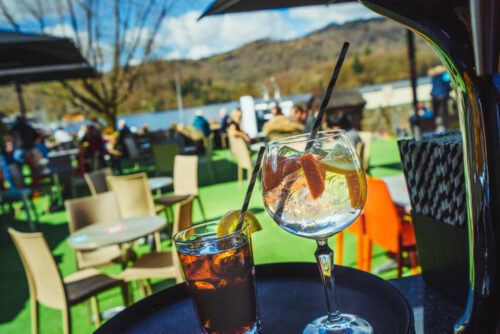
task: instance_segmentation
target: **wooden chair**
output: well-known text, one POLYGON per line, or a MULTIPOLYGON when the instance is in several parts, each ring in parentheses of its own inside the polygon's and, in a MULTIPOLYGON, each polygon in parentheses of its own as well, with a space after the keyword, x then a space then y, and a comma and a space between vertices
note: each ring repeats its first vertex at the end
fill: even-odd
POLYGON ((403 253, 408 252, 410 258, 412 269, 415 272, 418 262, 416 250, 416 241, 410 217, 399 213, 391 198, 387 187, 385 183, 382 179, 367 177, 368 191, 367 198, 364 208, 364 219, 366 226, 366 232, 368 240, 367 255, 368 262, 367 267, 368 271, 371 271, 372 242, 382 248, 392 253, 396 254, 397 270, 397 276, 401 278, 403 263, 403 253))
MULTIPOLYGON (((143 216, 156 216, 157 213, 151 192, 147 181, 147 177, 146 173, 139 173, 135 174, 118 176, 107 176, 106 181, 110 190, 114 191, 118 202, 118 206, 121 218, 127 218, 143 216)), ((159 252, 161 250, 160 237, 159 231, 154 233, 156 247, 159 252)))
POLYGON ((127 286, 122 280, 101 274, 96 269, 88 269, 77 272, 62 279, 56 263, 44 238, 41 233, 21 233, 9 227, 9 232, 19 253, 25 269, 29 286, 32 318, 32 334, 38 333, 38 303, 61 310, 63 314, 63 332, 67 334, 71 333, 71 324, 70 307, 90 299, 93 307, 97 326, 101 325, 96 295, 102 292, 115 287, 121 287, 125 304, 129 305, 127 286))
MULTIPOLYGON (((183 281, 182 273, 175 245, 172 243, 172 251, 168 252, 154 252, 145 254, 130 267, 124 270, 121 275, 122 279, 127 282, 137 280, 143 292, 144 296, 152 294, 150 279, 155 278, 174 278, 177 284, 183 281), (144 289, 143 280, 146 280, 146 292, 144 289)), ((179 231, 187 228, 192 225, 192 204, 194 196, 189 196, 187 199, 179 203, 174 221, 172 235, 179 231)))
POLYGON ((84 178, 90 190, 92 195, 100 194, 101 193, 108 192, 109 190, 108 186, 106 182, 106 177, 113 175, 112 169, 108 167, 103 169, 87 173, 84 174, 84 178))
POLYGON ((160 197, 156 198, 154 202, 164 206, 168 216, 169 212, 173 216, 171 208, 175 204, 185 200, 192 195, 197 200, 204 220, 206 220, 206 218, 199 194, 198 185, 198 156, 183 156, 179 155, 175 157, 173 183, 174 195, 160 197))
MULTIPOLYGON (((114 192, 107 192, 92 196, 65 201, 65 207, 69 218, 68 223, 70 233, 73 233, 82 228, 89 225, 101 222, 117 221, 121 218, 116 197, 114 192)), ((115 262, 121 258, 121 249, 117 244, 104 247, 93 250, 75 250, 76 261, 78 269, 94 267, 101 267, 115 262)))
POLYGON ((236 137, 232 135, 229 135, 230 148, 237 161, 238 167, 238 184, 240 188, 242 186, 243 174, 243 170, 246 170, 247 178, 249 177, 251 172, 253 168, 253 164, 250 155, 249 151, 244 140, 240 137, 236 137))

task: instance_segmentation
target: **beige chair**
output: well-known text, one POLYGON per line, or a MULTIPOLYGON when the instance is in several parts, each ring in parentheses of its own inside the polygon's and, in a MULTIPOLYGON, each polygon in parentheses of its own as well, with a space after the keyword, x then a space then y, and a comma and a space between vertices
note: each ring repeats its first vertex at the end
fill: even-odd
POLYGON ((96 295, 113 287, 121 287, 125 305, 129 304, 127 287, 122 280, 101 274, 96 269, 88 269, 77 272, 63 279, 53 258, 45 239, 41 233, 21 233, 9 227, 9 232, 17 248, 26 271, 30 294, 32 319, 32 333, 38 333, 38 303, 54 308, 60 309, 63 313, 63 332, 67 334, 71 333, 71 324, 70 307, 90 299, 93 307, 97 326, 101 325, 96 295))
MULTIPOLYGON (((152 293, 151 287, 149 279, 156 278, 174 278, 177 283, 182 282, 183 278, 181 269, 175 246, 176 245, 172 244, 172 251, 168 252, 154 252, 145 254, 130 267, 124 270, 120 277, 126 282, 137 280, 145 296, 152 293), (146 280, 146 292, 144 288, 142 280, 146 280)), ((187 199, 179 203, 173 225, 173 235, 179 231, 187 228, 192 225, 192 204, 194 196, 189 196, 187 199)))
POLYGON ((370 151, 372 136, 373 136, 371 132, 367 131, 362 131, 358 132, 358 134, 361 139, 363 143, 362 152, 360 159, 363 167, 367 172, 369 169, 369 161, 370 151))
MULTIPOLYGON (((114 192, 108 192, 92 196, 65 201, 65 206, 68 216, 68 222, 70 234, 84 227, 95 223, 102 222, 116 221, 121 219, 116 197, 114 192)), ((82 269, 92 267, 99 267, 111 264, 113 262, 120 259, 121 255, 121 248, 117 245, 113 245, 86 251, 75 250, 76 261, 78 269, 82 269)))
MULTIPOLYGON (((156 216, 157 213, 151 192, 147 181, 147 177, 146 173, 139 173, 120 176, 107 176, 106 181, 110 190, 114 191, 115 194, 118 201, 118 206, 121 218, 129 218, 143 216, 156 216)), ((155 231, 154 236, 157 250, 161 251, 160 237, 160 233, 155 231)))
POLYGON ((240 187, 242 186, 243 174, 243 170, 246 170, 247 178, 249 177, 251 172, 253 168, 253 164, 251 159, 250 154, 245 142, 241 137, 236 137, 229 134, 229 139, 231 150, 237 161, 238 167, 238 183, 240 187))
POLYGON ((92 172, 86 173, 84 175, 85 180, 90 190, 92 195, 103 193, 109 191, 106 181, 106 176, 112 176, 113 173, 110 167, 92 172))
POLYGON ((173 181, 174 195, 166 196, 155 199, 155 203, 162 205, 166 208, 167 214, 172 213, 171 206, 186 199, 191 195, 197 200, 204 220, 206 220, 204 209, 199 196, 198 183, 198 156, 185 156, 179 155, 175 157, 174 166, 174 174, 173 181))

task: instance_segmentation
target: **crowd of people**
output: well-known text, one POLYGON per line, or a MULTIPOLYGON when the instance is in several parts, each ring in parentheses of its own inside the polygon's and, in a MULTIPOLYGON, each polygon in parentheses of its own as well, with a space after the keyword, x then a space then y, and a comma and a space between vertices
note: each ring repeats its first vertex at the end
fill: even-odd
MULTIPOLYGON (((110 127, 102 127, 96 122, 83 123, 77 132, 70 133, 60 126, 54 132, 33 128, 24 117, 18 116, 12 126, 8 127, 0 121, 0 130, 1 170, 0 181, 7 181, 10 187, 14 187, 9 170, 9 165, 14 164, 21 166, 26 164, 32 173, 34 183, 38 183, 37 172, 47 167, 49 151, 59 150, 78 149, 77 157, 78 165, 77 170, 81 173, 91 170, 93 165, 101 167, 105 164, 105 157, 109 158, 113 166, 120 170, 120 158, 128 156, 127 146, 125 144, 125 138, 133 134, 123 121, 119 121, 117 131, 110 127)), ((1 186, 6 182, 0 182, 1 186)))
MULTIPOLYGON (((294 105, 290 110, 289 117, 285 116, 279 105, 275 105, 270 109, 271 118, 263 124, 262 131, 265 141, 268 141, 285 137, 304 133, 308 133, 312 130, 317 112, 319 108, 314 109, 312 108, 306 109, 299 105, 294 105)), ((242 111, 239 109, 234 109, 229 116, 224 110, 220 115, 221 119, 221 126, 219 131, 233 136, 242 138, 248 145, 253 141, 244 130, 242 124, 242 111)), ((349 138, 353 141, 354 145, 361 141, 350 119, 348 114, 344 113, 333 113, 326 116, 326 120, 323 123, 322 130, 330 130, 343 129, 347 131, 349 138)))
MULTIPOLYGON (((96 168, 100 168, 109 165, 119 173, 122 172, 121 160, 130 156, 127 139, 134 135, 123 119, 118 122, 116 129, 101 126, 98 122, 84 122, 79 130, 71 133, 61 127, 52 132, 34 128, 27 122, 25 118, 20 116, 9 128, 0 122, 0 142, 2 173, 3 180, 10 182, 8 165, 13 164, 20 166, 26 164, 34 176, 40 170, 47 167, 49 152, 55 150, 77 149, 78 172, 82 174, 96 168)), ((242 138, 247 144, 251 144, 252 140, 244 130, 242 123, 242 110, 234 109, 229 115, 225 109, 220 111, 220 120, 207 121, 201 110, 196 111, 194 120, 189 127, 179 124, 173 124, 170 130, 170 138, 179 139, 185 143, 203 143, 213 131, 218 139, 224 134, 242 138)), ((311 132, 317 110, 312 109, 306 109, 299 105, 293 106, 289 113, 289 117, 285 116, 280 107, 276 104, 269 113, 273 116, 261 127, 266 141, 291 135, 311 132)), ((347 116, 334 114, 334 117, 327 116, 323 130, 343 128, 347 131, 351 139, 355 144, 359 139, 347 116)), ((148 132, 147 125, 140 130, 143 134, 148 132)), ((34 177, 32 181, 36 182, 38 178, 34 177)))

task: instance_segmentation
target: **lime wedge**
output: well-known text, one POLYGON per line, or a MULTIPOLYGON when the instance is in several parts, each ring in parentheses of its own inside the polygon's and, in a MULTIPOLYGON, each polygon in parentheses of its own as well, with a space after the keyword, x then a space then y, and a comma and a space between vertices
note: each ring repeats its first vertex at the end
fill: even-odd
POLYGON ((357 174, 357 168, 355 162, 351 158, 346 156, 346 157, 337 158, 333 160, 320 160, 320 164, 328 171, 344 175, 357 174))
MULTIPOLYGON (((238 220, 240 212, 240 210, 231 210, 224 215, 221 219, 219 223, 217 233, 217 237, 221 237, 235 232, 238 224, 238 220)), ((260 223, 256 217, 252 212, 247 210, 245 218, 249 223, 250 233, 252 233, 261 230, 262 228, 260 223)))

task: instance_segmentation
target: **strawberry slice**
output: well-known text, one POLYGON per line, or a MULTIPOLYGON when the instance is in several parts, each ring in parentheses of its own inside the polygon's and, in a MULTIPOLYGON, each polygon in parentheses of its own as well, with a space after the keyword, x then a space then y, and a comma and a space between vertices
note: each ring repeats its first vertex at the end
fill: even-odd
POLYGON ((262 171, 262 176, 263 180, 262 183, 264 191, 268 191, 273 189, 279 185, 286 176, 298 170, 300 167, 297 157, 293 156, 289 157, 277 156, 277 160, 276 169, 273 169, 272 161, 273 157, 265 160, 263 164, 262 171))
POLYGON ((309 153, 304 155, 299 158, 301 166, 304 172, 306 179, 312 198, 315 199, 321 196, 325 188, 325 178, 326 172, 324 168, 320 164, 314 156, 313 154, 309 153))

